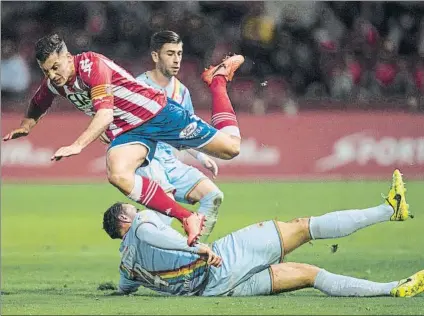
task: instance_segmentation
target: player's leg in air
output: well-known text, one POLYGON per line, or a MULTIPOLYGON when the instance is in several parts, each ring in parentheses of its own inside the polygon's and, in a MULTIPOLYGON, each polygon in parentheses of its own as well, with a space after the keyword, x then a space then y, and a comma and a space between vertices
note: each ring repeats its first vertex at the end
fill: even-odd
POLYGON ((152 162, 157 142, 141 137, 136 128, 119 136, 113 140, 108 149, 106 162, 108 179, 110 183, 116 187, 129 198, 138 203, 158 212, 177 219, 183 224, 183 227, 187 234, 188 244, 191 246, 197 242, 201 234, 204 227, 204 216, 191 212, 180 205, 163 190, 155 181, 151 180, 147 177, 136 174, 136 169, 143 165, 147 165, 146 161, 152 162))
MULTIPOLYGON (((390 190, 384 204, 369 209, 338 211, 315 217, 297 219, 287 223, 278 223, 284 245, 284 255, 288 254, 303 244, 313 239, 340 238, 351 234, 358 230, 381 222, 392 221, 403 221, 410 217, 409 206, 406 202, 404 184, 400 172, 395 170, 390 190)), ((385 283, 374 282, 342 275, 334 274, 315 266, 297 263, 282 263, 271 266, 274 293, 312 287, 332 296, 397 296, 404 297, 413 296, 424 291, 424 270, 404 280, 385 283)))
MULTIPOLYGON (((166 173, 165 169, 161 163, 158 159, 154 158, 147 167, 143 167, 137 168, 136 173, 137 175, 148 178, 153 181, 156 182, 171 199, 175 200, 174 195, 176 190, 174 186, 170 182, 166 173)), ((158 212, 159 218, 167 225, 171 225, 173 218, 168 216, 165 214, 158 212)))
POLYGON ((232 55, 234 56, 224 58, 223 62, 216 66, 212 66, 205 70, 202 75, 202 80, 208 85, 212 95, 212 111, 211 124, 219 131, 215 136, 212 141, 198 149, 214 157, 228 160, 237 156, 240 152, 241 136, 235 112, 233 108, 227 92, 227 82, 231 81, 235 72, 241 65, 244 61, 244 57, 240 55, 232 55))

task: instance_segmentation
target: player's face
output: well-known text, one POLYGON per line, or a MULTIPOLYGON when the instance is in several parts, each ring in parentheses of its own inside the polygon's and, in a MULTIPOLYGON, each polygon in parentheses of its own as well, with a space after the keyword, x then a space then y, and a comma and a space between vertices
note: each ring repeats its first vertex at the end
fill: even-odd
POLYGON ((153 52, 152 55, 153 59, 156 64, 156 67, 164 76, 169 77, 176 76, 179 71, 182 58, 183 48, 183 44, 182 42, 178 44, 171 43, 167 43, 163 45, 159 52, 153 52))
POLYGON ((39 65, 46 77, 50 79, 54 84, 54 85, 59 87, 65 85, 72 77, 74 73, 73 56, 68 52, 62 52, 58 53, 56 52, 51 54, 44 63, 38 62, 39 65))

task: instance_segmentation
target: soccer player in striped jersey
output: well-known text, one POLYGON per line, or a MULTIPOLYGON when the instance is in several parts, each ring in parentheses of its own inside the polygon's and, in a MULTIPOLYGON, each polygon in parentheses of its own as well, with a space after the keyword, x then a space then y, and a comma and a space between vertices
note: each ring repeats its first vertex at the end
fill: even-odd
POLYGON ((367 209, 356 209, 331 212, 323 215, 296 219, 290 222, 266 221, 248 226, 216 241, 210 247, 202 243, 188 248, 185 238, 158 218, 157 213, 148 210, 140 212, 133 206, 128 204, 116 203, 104 213, 103 228, 112 239, 122 239, 119 290, 116 294, 127 294, 136 291, 141 285, 163 294, 193 296, 245 296, 268 295, 312 287, 330 296, 347 296, 366 297, 379 296, 412 297, 424 291, 424 270, 404 279, 387 282, 375 282, 332 273, 313 265, 291 262, 283 262, 284 257, 302 245, 314 239, 327 239, 344 237, 369 226, 391 221, 404 221, 410 217, 409 206, 406 202, 404 184, 399 170, 395 170, 391 187, 384 203, 367 209))
MULTIPOLYGON (((124 194, 135 201, 149 208, 179 219, 188 235, 188 242, 191 246, 197 241, 204 226, 204 215, 192 213, 170 198, 154 181, 136 174, 135 170, 140 166, 146 166, 153 158, 158 141, 164 141, 177 148, 197 148, 203 152, 222 159, 231 159, 239 154, 241 139, 236 120, 232 113, 227 114, 223 111, 231 111, 226 103, 225 108, 214 108, 224 117, 228 124, 214 127, 183 109, 174 101, 168 99, 165 93, 137 80, 124 69, 103 55, 93 52, 86 52, 73 56, 67 49, 65 42, 56 33, 39 39, 35 46, 37 61, 45 76, 39 88, 31 100, 28 110, 19 127, 3 137, 4 141, 28 135, 31 130, 46 113, 56 96, 67 98, 78 109, 93 118, 86 130, 70 145, 59 148, 51 158, 56 161, 66 157, 78 154, 105 131, 111 142, 108 149, 106 162, 108 180, 124 194)), ((225 89, 226 82, 231 79, 235 71, 245 59, 233 59, 210 69, 205 78, 209 83, 225 89)))
MULTIPOLYGON (((205 228, 200 241, 205 242, 212 231, 218 216, 218 210, 223 199, 223 194, 215 184, 199 170, 183 163, 175 156, 173 147, 163 142, 158 142, 155 155, 149 166, 138 168, 136 173, 157 181, 162 188, 179 202, 194 204, 200 202, 198 212, 206 216, 205 228)), ((179 35, 171 31, 161 31, 154 34, 151 38, 150 45, 152 58, 155 64, 155 69, 143 73, 136 78, 157 89, 163 89, 169 98, 174 100, 190 113, 195 114, 189 90, 176 77, 180 68, 183 52, 183 43, 179 35)), ((189 153, 216 176, 218 171, 216 163, 208 156, 193 149, 187 149, 189 153)), ((166 224, 170 224, 173 218, 159 214, 166 224)))

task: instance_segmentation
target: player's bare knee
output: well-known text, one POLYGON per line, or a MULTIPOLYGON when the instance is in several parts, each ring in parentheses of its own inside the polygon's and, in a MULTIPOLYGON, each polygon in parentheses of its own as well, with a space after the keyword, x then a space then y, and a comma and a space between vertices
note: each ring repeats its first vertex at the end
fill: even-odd
POLYGON ((300 226, 300 227, 308 229, 309 225, 309 218, 296 218, 288 222, 290 223, 294 223, 300 226))
POLYGON ((120 188, 124 186, 126 186, 126 184, 133 181, 133 177, 131 174, 123 172, 110 171, 109 173, 108 171, 108 179, 111 184, 115 186, 120 188))
POLYGON ((289 222, 287 223, 295 224, 297 228, 298 231, 304 233, 306 237, 307 236, 310 236, 309 231, 309 222, 310 218, 309 217, 307 218, 296 218, 292 220, 289 222))
POLYGON ((230 160, 236 157, 240 154, 240 142, 234 141, 229 145, 228 145, 225 151, 224 157, 221 159, 230 160))

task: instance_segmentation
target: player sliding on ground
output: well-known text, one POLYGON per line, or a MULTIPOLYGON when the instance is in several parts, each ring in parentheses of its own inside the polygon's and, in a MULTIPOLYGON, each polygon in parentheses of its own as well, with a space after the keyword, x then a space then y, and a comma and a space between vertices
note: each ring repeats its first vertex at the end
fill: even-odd
MULTIPOLYGON (((200 241, 205 242, 212 231, 217 220, 219 208, 223 199, 223 194, 214 183, 199 170, 183 163, 175 156, 173 147, 163 142, 158 142, 155 154, 149 165, 145 167, 141 167, 136 170, 136 174, 146 177, 157 182, 160 186, 170 197, 175 198, 179 202, 191 204, 201 203, 197 212, 206 216, 205 226, 200 241)), ((170 31, 159 31, 152 36, 150 41, 151 55, 156 68, 140 75, 135 79, 140 80, 156 89, 163 89, 167 96, 172 99, 193 115, 194 110, 189 90, 175 77, 180 69, 183 52, 183 42, 177 33, 170 31)), ((193 149, 187 149, 189 153, 216 176, 218 172, 218 168, 215 162, 208 156, 193 149)), ((212 102, 217 104, 213 108, 219 108, 221 104, 231 104, 225 89, 221 92, 215 90, 221 86, 211 84, 212 102), (221 98, 227 98, 223 103, 221 98)), ((170 225, 173 218, 157 213, 164 223, 170 225)), ((104 133, 101 138, 104 143, 110 143, 104 133)))
POLYGON ((119 293, 124 294, 136 291, 140 285, 164 294, 208 296, 241 296, 266 295, 312 287, 332 296, 389 296, 408 297, 416 295, 424 291, 424 270, 406 279, 384 283, 380 283, 331 273, 321 268, 307 264, 283 262, 284 256, 311 240, 343 237, 368 226, 387 221, 405 221, 409 215, 409 207, 405 199, 405 189, 400 171, 395 170, 391 187, 384 203, 375 207, 332 212, 317 217, 301 218, 288 222, 268 221, 248 226, 214 242, 210 248, 202 243, 188 248, 185 238, 172 228, 163 224, 155 212, 147 210, 138 213, 135 207, 128 204, 116 203, 105 212, 102 226, 111 238, 123 239, 120 247, 121 255, 119 293))
MULTIPOLYGON (((106 162, 108 180, 124 194, 133 200, 149 208, 179 219, 188 235, 188 245, 194 244, 200 236, 204 223, 204 216, 196 213, 191 213, 173 200, 159 187, 157 183, 134 173, 138 167, 147 165, 153 158, 157 142, 163 141, 179 149, 186 148, 197 148, 203 152, 222 159, 231 159, 239 154, 241 140, 236 118, 231 104, 228 99, 221 98, 221 103, 213 105, 212 126, 183 109, 176 103, 167 97, 165 92, 138 81, 125 70, 103 55, 92 52, 86 52, 75 56, 68 52, 65 42, 56 34, 42 37, 35 45, 36 57, 38 64, 46 76, 31 101, 27 112, 19 127, 4 137, 5 141, 27 135, 52 104, 54 98, 59 95, 66 98, 80 110, 93 118, 88 127, 71 145, 58 149, 51 159, 56 160, 78 154, 105 131, 111 143, 108 149, 106 162)), ((235 72, 244 61, 242 56, 236 55, 207 71, 204 77, 217 93, 226 93, 226 82, 231 80, 235 72)))

